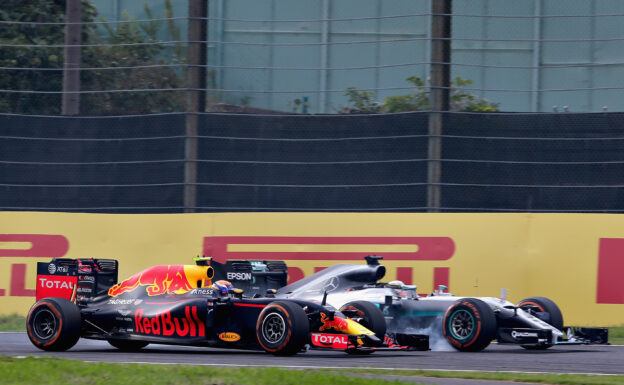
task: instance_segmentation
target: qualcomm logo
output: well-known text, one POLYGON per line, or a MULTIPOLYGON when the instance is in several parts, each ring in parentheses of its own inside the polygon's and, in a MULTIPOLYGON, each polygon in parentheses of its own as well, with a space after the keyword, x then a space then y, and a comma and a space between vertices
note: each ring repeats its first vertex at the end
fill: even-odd
POLYGON ((522 332, 512 331, 511 335, 514 339, 519 338, 537 338, 539 334, 535 333, 527 332, 522 332))

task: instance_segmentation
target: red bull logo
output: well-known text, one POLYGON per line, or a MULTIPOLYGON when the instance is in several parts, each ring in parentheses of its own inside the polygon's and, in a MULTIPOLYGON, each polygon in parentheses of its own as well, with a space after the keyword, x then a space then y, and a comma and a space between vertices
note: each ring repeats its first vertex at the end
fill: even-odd
POLYGON ((152 317, 144 316, 144 309, 137 309, 134 316, 135 324, 135 333, 150 335, 187 337, 205 337, 204 325, 198 316, 197 310, 197 306, 186 306, 184 317, 178 317, 172 316, 170 310, 152 317))
POLYGON ((321 313, 321 320, 320 318, 322 324, 318 331, 321 331, 333 329, 339 332, 349 332, 349 324, 347 320, 342 318, 336 317, 330 317, 325 313, 321 313))
POLYGON ((196 282, 189 282, 184 265, 159 265, 147 269, 111 287, 108 292, 108 295, 114 297, 126 292, 132 291, 141 286, 146 286, 146 291, 149 296, 153 296, 172 293, 181 294, 189 291, 196 287, 196 282))

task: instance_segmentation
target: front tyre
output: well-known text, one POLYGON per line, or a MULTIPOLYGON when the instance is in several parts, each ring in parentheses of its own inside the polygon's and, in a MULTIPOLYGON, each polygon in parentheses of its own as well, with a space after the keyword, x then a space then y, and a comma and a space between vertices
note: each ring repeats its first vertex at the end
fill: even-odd
POLYGON ((303 349, 309 338, 309 321, 305 312, 302 307, 293 302, 283 301, 277 301, 271 303, 263 309, 258 318, 256 329, 257 338, 262 348, 268 352, 277 355, 292 355, 297 353, 303 349))
POLYGON ((519 302, 517 306, 526 311, 535 310, 546 315, 545 319, 538 316, 541 319, 559 330, 563 330, 563 317, 559 308, 555 302, 545 297, 529 297, 519 302))
MULTIPOLYGON (((563 317, 559 308, 555 302, 545 297, 529 297, 519 302, 517 306, 522 309, 539 318, 545 322, 558 329, 563 331, 563 317), (536 311, 543 314, 533 314, 536 311)), ((547 349, 552 345, 520 345, 524 348, 530 350, 543 350, 547 349)))
POLYGON ((345 304, 340 308, 340 312, 347 310, 354 311, 357 315, 353 319, 374 333, 376 337, 383 341, 386 333, 386 322, 382 311, 373 303, 365 301, 353 301, 345 304))
POLYGON ((443 333, 446 338, 453 347, 460 351, 480 351, 487 347, 496 335, 497 322, 493 310, 484 302, 478 299, 472 298, 467 298, 456 301, 446 312, 443 321, 443 333))
POLYGON ((34 304, 30 310, 27 317, 27 333, 30 340, 37 348, 48 351, 64 351, 69 349, 75 345, 80 337, 81 327, 81 315, 77 306, 69 300, 62 298, 44 298, 34 304))

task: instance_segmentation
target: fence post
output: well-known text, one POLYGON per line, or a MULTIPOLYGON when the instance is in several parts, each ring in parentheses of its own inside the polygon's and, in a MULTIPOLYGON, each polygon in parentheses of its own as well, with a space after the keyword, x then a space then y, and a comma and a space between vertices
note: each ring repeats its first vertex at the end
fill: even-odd
POLYGON ((450 81, 451 29, 452 0, 431 0, 432 19, 431 24, 431 37, 430 104, 431 110, 429 114, 428 131, 429 136, 428 153, 427 207, 429 212, 438 212, 441 205, 441 181, 442 169, 441 165, 443 120, 444 112, 449 110, 450 81))
POLYGON ((64 52, 62 103, 61 110, 62 115, 76 115, 80 113, 80 94, 76 91, 80 91, 80 73, 79 69, 81 64, 81 33, 82 27, 80 23, 81 19, 81 0, 66 0, 66 23, 65 27, 64 52))
POLYGON ((206 55, 207 22, 208 10, 208 0, 188 0, 188 31, 187 76, 188 86, 186 123, 185 128, 185 156, 184 179, 184 212, 195 212, 197 204, 197 184, 198 132, 198 112, 205 112, 206 96, 206 66, 207 62, 206 55))

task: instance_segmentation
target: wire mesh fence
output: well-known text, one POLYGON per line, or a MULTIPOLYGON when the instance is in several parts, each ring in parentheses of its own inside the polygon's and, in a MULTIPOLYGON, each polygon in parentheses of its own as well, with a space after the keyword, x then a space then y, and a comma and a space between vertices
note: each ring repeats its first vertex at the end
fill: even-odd
POLYGON ((452 211, 505 212, 624 212, 624 131, 613 127, 624 124, 624 113, 582 114, 510 114, 450 113, 445 115, 441 164, 441 205, 431 208, 427 198, 429 156, 428 112, 409 113, 344 116, 340 115, 289 115, 199 114, 199 130, 194 139, 198 140, 197 179, 189 183, 185 178, 184 167, 190 161, 185 155, 185 114, 166 114, 128 117, 46 117, 0 116, 3 134, 0 138, 0 208, 6 210, 35 210, 107 212, 257 211, 392 212, 452 211), (191 207, 183 201, 184 190, 190 183, 197 189, 197 202, 191 207))
POLYGON ((0 209, 114 212, 251 211, 471 211, 624 212, 623 146, 624 72, 624 7, 618 1, 546 0, 524 1, 454 0, 451 14, 450 61, 431 60, 433 11, 429 0, 385 2, 378 0, 258 1, 236 0, 208 2, 208 17, 189 16, 181 3, 165 3, 162 14, 153 14, 148 7, 139 15, 122 15, 106 20, 97 15, 102 1, 82 2, 81 35, 80 88, 71 91, 62 87, 66 69, 64 2, 6 0, 0 8, 0 209), (451 112, 444 112, 442 133, 432 133, 429 126, 432 65, 450 65, 451 112), (205 104, 199 108, 197 133, 187 131, 190 95, 205 92, 205 104), (69 92, 80 99, 79 116, 61 116, 61 98, 69 92), (206 33, 199 39, 189 38, 189 23, 205 22, 206 33), (189 47, 206 46, 204 62, 190 62, 189 47), (195 67, 205 70, 205 86, 200 87, 188 76, 195 67), (431 205, 428 188, 433 185, 440 187, 440 205, 431 205), (196 188, 197 198, 192 204, 182 199, 188 186, 196 188), (441 156, 431 155, 431 139, 441 139, 441 156), (441 165, 440 179, 432 179, 429 169, 432 163, 441 165), (197 156, 188 158, 188 140, 197 142, 197 156), (197 166, 197 177, 189 180, 185 170, 189 164, 197 166))
MULTIPOLYGON (((69 91, 81 95, 81 114, 126 114, 185 111, 185 93, 199 90, 186 77, 188 68, 199 66, 206 69, 208 99, 205 111, 231 104, 288 112, 337 113, 365 109, 370 112, 391 112, 428 108, 417 103, 431 91, 427 80, 431 66, 439 63, 431 59, 431 8, 429 0, 401 1, 391 6, 380 1, 279 1, 255 2, 234 0, 209 2, 209 17, 182 16, 188 9, 168 3, 163 15, 155 15, 146 8, 143 15, 117 15, 117 21, 98 17, 98 8, 85 1, 80 27, 82 32, 79 90, 69 91), (192 44, 206 45, 208 54, 203 63, 189 63, 187 51, 192 44), (188 37, 188 21, 205 22, 206 34, 195 40, 188 37), (416 76, 421 82, 408 81, 416 76)), ((477 108, 478 101, 487 100, 499 111, 532 112, 571 111, 575 112, 618 111, 624 109, 624 57, 624 32, 621 28, 624 12, 619 1, 537 0, 523 2, 480 0, 454 0, 451 21, 451 58, 448 64, 455 82, 447 87, 462 90, 472 102, 457 109, 477 108)), ((64 64, 64 33, 66 26, 62 2, 52 2, 42 13, 43 1, 23 3, 12 0, 4 1, 0 25, 0 112, 59 114, 64 64)))

